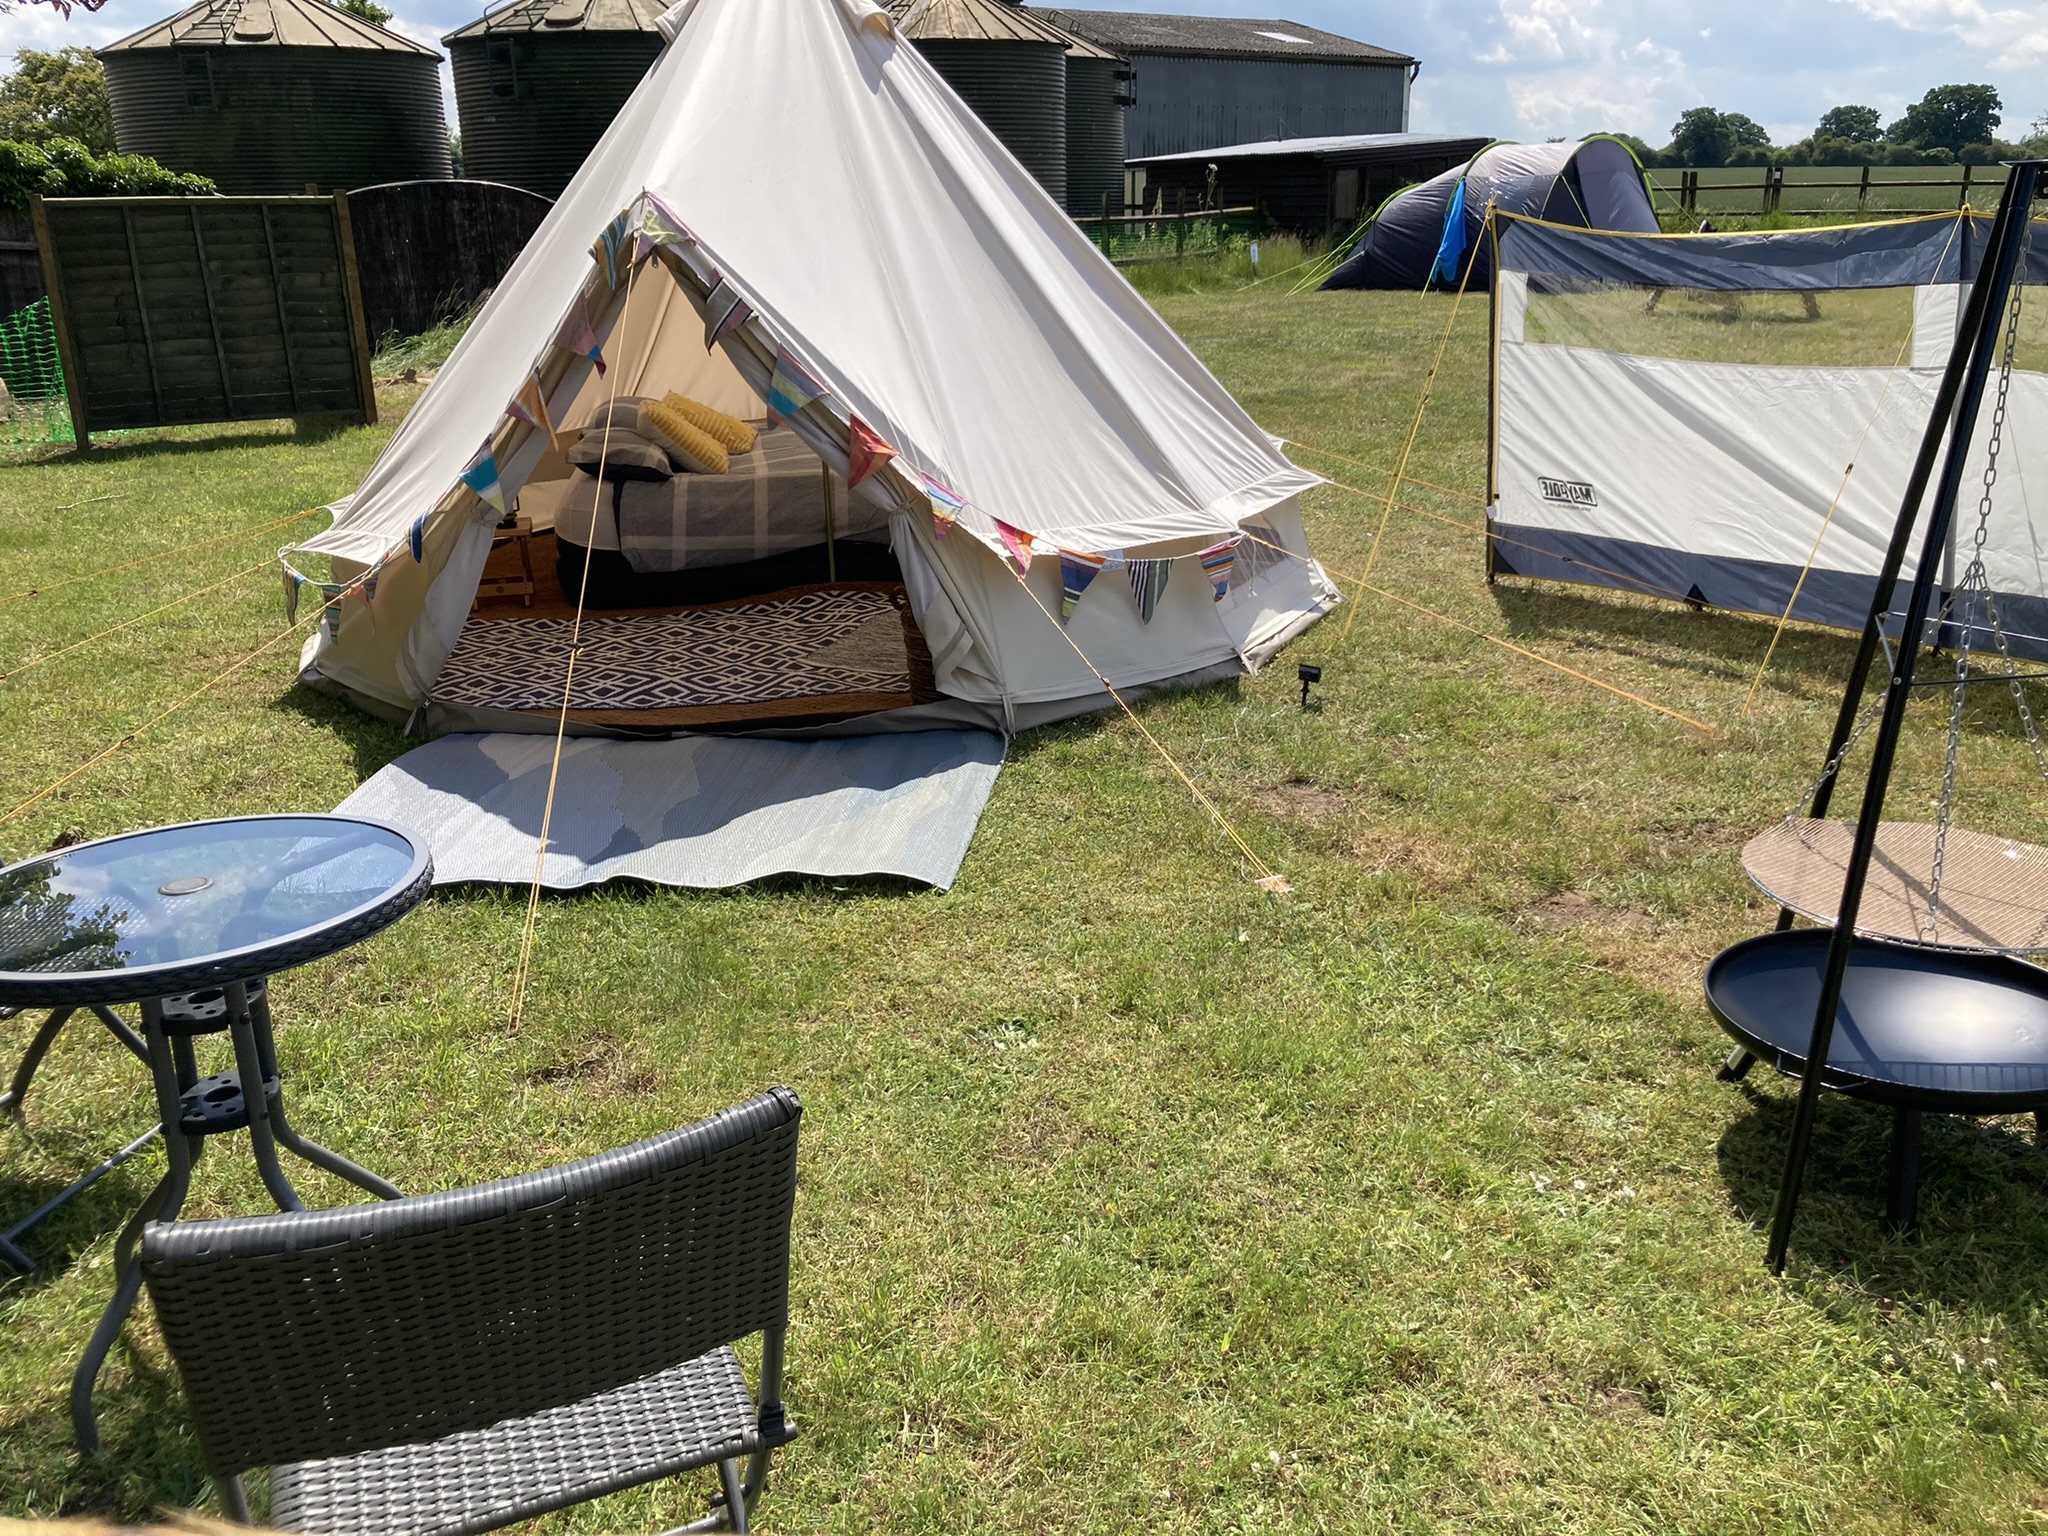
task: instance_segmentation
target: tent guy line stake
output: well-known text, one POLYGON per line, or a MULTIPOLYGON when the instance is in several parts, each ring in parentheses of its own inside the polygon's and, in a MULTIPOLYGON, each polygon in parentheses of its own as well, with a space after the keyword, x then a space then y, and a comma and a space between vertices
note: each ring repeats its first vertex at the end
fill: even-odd
POLYGON ((47 654, 22 663, 0 674, 0 682, 8 681, 27 671, 50 663, 107 637, 133 627, 149 619, 216 591, 272 565, 275 557, 268 557, 209 586, 192 591, 171 602, 143 613, 47 654))
POLYGON ((159 552, 42 586, 30 588, 0 596, 0 606, 54 592, 77 584, 181 554, 278 528, 314 515, 323 508, 311 508, 277 520, 237 530, 205 540, 159 552))
MULTIPOLYGON (((1358 585, 1364 587, 1371 575, 1400 486, 1426 413, 1434 381, 1448 348, 1472 272, 1476 266, 1478 250, 1476 245, 1470 254, 1434 357, 1423 382, 1417 406, 1405 441, 1389 482, 1378 525, 1358 585)), ((1348 640, 1358 610, 1355 604, 1340 637, 1340 643, 1348 640)), ((1485 223, 1491 224, 1493 209, 1489 202, 1485 223)))
POLYGON ((1268 866, 1152 732, 1043 602, 1030 588, 1024 574, 1011 567, 1012 572, 1024 591, 1138 730, 1236 847, 1245 861, 1258 872, 1257 886, 1276 898, 1291 894, 1292 885, 1268 866))
MULTIPOLYGON (((1360 578, 1320 563, 1325 573, 1458 628, 1506 649, 1622 698, 1712 735, 1712 728, 1693 718, 1481 629, 1365 582, 1360 578)), ((1310 558, 1240 529, 1247 540, 1293 559, 1306 561, 1310 558)))
MULTIPOLYGON (((525 998, 531 978, 531 961, 537 938, 537 924, 547 852, 576 665, 581 653, 580 631, 585 609, 589 571, 594 561, 587 553, 580 576, 561 705, 559 710, 541 827, 537 841, 534 873, 522 933, 509 1026, 514 1033, 521 1027, 525 998)), ((624 370, 624 347, 640 262, 629 265, 625 298, 615 332, 619 339, 619 355, 612 369, 596 478, 600 499, 620 380, 624 370)))
MULTIPOLYGON (((1751 686, 1742 711, 1745 717, 1750 715, 1758 692, 1820 549, 1845 494, 1849 480, 1911 348, 1915 329, 1914 321, 1911 318, 1886 380, 1885 385, 1850 454, 1839 484, 1783 612, 1780 616, 1751 686)), ((1953 245, 1961 222, 1958 218, 1936 264, 1937 274, 1953 245)))

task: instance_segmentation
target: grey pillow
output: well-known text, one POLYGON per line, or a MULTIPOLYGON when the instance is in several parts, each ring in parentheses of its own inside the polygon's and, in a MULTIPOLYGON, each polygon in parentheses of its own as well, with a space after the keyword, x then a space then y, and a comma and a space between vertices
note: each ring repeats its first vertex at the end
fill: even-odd
POLYGON ((577 429, 584 432, 600 430, 609 422, 616 428, 635 429, 638 410, 646 397, 622 396, 617 399, 600 402, 593 410, 589 418, 577 429))
POLYGON ((671 460, 665 449, 623 426, 615 426, 607 433, 600 424, 585 434, 563 455, 568 463, 593 475, 600 474, 600 463, 604 480, 666 480, 673 476, 671 460))

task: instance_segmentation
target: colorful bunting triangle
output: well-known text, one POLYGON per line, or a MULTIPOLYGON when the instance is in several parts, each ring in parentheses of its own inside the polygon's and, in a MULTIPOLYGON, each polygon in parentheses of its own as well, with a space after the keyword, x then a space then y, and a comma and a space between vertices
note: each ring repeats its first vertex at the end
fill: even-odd
POLYGON ((379 581, 379 566, 372 566, 363 575, 358 586, 358 590, 366 606, 374 601, 379 581))
POLYGON ((1027 575, 1032 561, 1032 535, 999 520, 992 520, 1000 540, 1015 566, 1020 578, 1027 575))
POLYGON ((965 499, 941 481, 929 474, 919 471, 919 479, 933 507, 935 537, 943 538, 957 522, 959 512, 966 504, 965 499))
POLYGON ((563 350, 590 359, 600 376, 604 375, 606 366, 590 317, 587 295, 579 293, 555 339, 554 345, 563 350))
POLYGON ((1213 588, 1214 600, 1221 601, 1228 592, 1241 535, 1234 535, 1198 552, 1197 557, 1213 588))
POLYGON ((720 340, 751 317, 753 310, 722 275, 718 275, 705 303, 705 343, 707 350, 715 347, 720 340))
POLYGON ((818 384, 782 349, 778 348, 767 394, 768 422, 771 428, 798 414, 803 407, 824 393, 823 386, 818 384))
POLYGON ((1141 621, 1149 625, 1168 583, 1173 563, 1172 559, 1138 559, 1128 561, 1128 574, 1141 621))
POLYGON ((502 516, 506 510, 506 501, 494 455, 487 444, 479 456, 461 476, 462 483, 502 516))
POLYGON ((546 404, 545 393, 537 377, 530 373, 506 408, 506 414, 536 429, 545 431, 553 442, 558 436, 546 404))
POLYGON ((855 415, 849 419, 848 480, 849 489, 857 486, 883 465, 898 456, 895 450, 855 415))
POLYGON ((410 524, 408 531, 408 542, 411 555, 416 564, 423 561, 426 514, 422 514, 410 524))
POLYGON ((1070 620, 1087 588, 1105 566, 1105 556, 1098 554, 1080 553, 1061 550, 1059 554, 1062 589, 1060 615, 1062 624, 1070 620))
POLYGON ((295 623, 299 597, 299 588, 303 579, 287 565, 283 572, 284 593, 287 621, 288 625, 295 623))
POLYGON ((631 209, 622 212, 607 225, 592 247, 592 254, 610 289, 617 290, 624 281, 632 265, 634 244, 631 209))

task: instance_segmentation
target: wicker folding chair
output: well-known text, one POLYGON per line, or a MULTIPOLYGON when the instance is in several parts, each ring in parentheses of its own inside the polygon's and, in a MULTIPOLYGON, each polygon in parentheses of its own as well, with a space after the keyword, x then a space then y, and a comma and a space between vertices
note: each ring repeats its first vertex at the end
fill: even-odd
POLYGON ((689 1469, 717 1464, 723 1487, 709 1514, 684 1530, 747 1529, 748 1508, 765 1486, 771 1452, 795 1438, 780 1401, 800 1102, 780 1087, 691 1127, 562 1167, 447 1192, 332 1210, 146 1226, 141 1269, 186 1390, 203 1455, 232 1517, 249 1521, 240 1473, 271 1467, 271 1525, 304 1532, 475 1533, 689 1469), (764 1336, 759 1392, 751 1394, 732 1344, 757 1332, 764 1336))

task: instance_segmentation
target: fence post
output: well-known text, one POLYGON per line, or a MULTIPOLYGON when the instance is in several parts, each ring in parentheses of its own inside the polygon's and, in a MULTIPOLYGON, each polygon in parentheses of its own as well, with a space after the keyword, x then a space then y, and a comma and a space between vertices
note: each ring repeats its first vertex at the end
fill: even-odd
POLYGON ((1963 174, 1960 185, 1958 210, 1968 207, 1969 195, 1971 187, 1973 166, 1965 162, 1963 169, 1963 174))
POLYGON ((1862 168, 1857 205, 1859 212, 1863 211, 1866 207, 1871 183, 1871 167, 1867 162, 1862 168))
POLYGON ((1689 215, 1698 213, 1698 191, 1699 183, 1697 170, 1689 169, 1682 172, 1681 185, 1681 199, 1683 208, 1689 215))

